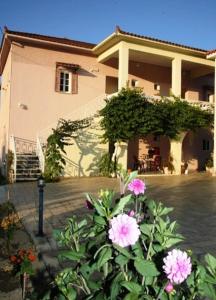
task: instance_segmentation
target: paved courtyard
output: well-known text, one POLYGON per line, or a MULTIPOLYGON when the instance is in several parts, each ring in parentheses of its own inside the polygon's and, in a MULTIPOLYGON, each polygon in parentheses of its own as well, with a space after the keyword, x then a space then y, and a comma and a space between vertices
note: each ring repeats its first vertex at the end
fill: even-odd
MULTIPOLYGON (((8 189, 9 187, 9 197, 15 205, 17 210, 22 218, 25 226, 36 245, 38 251, 41 255, 41 259, 51 270, 59 267, 59 263, 57 257, 57 246, 52 236, 53 229, 62 228, 65 224, 67 218, 74 214, 79 214, 81 217, 89 211, 85 207, 85 192, 96 193, 102 188, 111 188, 118 191, 119 187, 119 183, 117 179, 100 178, 75 178, 65 180, 58 183, 51 184, 47 184, 45 188, 45 208, 44 212, 45 216, 44 229, 46 236, 42 238, 36 237, 38 218, 38 190, 35 182, 31 183, 17 183, 7 187, 3 186, 0 189, 0 201, 4 201, 8 196, 8 189)), ((171 216, 172 219, 176 219, 180 225, 180 231, 186 238, 184 246, 193 250, 199 255, 207 252, 216 253, 216 178, 204 173, 199 174, 184 176, 143 177, 147 187, 147 195, 158 201, 162 201, 165 205, 174 207, 175 209, 171 216)))

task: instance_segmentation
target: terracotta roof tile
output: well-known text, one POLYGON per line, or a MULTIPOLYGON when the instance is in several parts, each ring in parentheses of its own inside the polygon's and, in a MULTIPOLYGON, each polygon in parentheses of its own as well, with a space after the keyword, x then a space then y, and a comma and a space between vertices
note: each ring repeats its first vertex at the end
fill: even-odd
POLYGON ((9 30, 10 29, 6 29, 7 34, 11 34, 19 36, 27 37, 35 39, 39 39, 41 40, 53 42, 69 45, 73 46, 86 48, 91 49, 95 47, 95 44, 91 43, 84 42, 70 39, 66 38, 62 38, 50 36, 38 34, 22 32, 9 30))
POLYGON ((212 50, 211 50, 207 52, 207 56, 208 55, 212 54, 216 52, 216 49, 212 50))
POLYGON ((136 37, 148 40, 163 43, 169 45, 175 46, 188 49, 197 51, 205 53, 209 52, 207 50, 199 49, 200 48, 195 48, 193 47, 180 44, 171 42, 158 39, 142 35, 132 33, 124 31, 118 26, 116 26, 116 33, 118 33, 118 32, 122 34, 127 35, 134 37, 136 37))

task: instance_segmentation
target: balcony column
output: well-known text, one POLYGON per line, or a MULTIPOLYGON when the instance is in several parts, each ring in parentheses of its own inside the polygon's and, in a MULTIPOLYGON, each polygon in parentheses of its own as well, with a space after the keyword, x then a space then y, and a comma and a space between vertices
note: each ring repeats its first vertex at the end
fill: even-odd
POLYGON ((215 59, 215 64, 214 81, 214 140, 213 157, 213 176, 216 176, 216 57, 215 59))
POLYGON ((170 158, 172 158, 171 164, 172 162, 174 169, 174 174, 179 175, 181 174, 182 156, 182 145, 184 138, 186 134, 186 132, 182 132, 176 140, 171 140, 170 143, 170 158))
POLYGON ((180 58, 174 58, 172 61, 172 84, 171 91, 172 89, 172 94, 178 97, 181 97, 181 85, 182 77, 181 79, 182 62, 180 58))
POLYGON ((121 42, 120 44, 119 51, 119 57, 118 74, 118 90, 121 90, 122 88, 127 86, 128 79, 129 63, 129 50, 127 45, 125 42, 121 42))

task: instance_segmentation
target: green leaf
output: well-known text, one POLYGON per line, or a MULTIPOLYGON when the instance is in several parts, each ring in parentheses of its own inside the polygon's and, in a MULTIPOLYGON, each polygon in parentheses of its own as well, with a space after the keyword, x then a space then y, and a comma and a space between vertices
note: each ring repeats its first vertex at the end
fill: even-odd
POLYGON ((141 226, 140 224, 140 229, 142 233, 143 233, 149 237, 151 236, 151 232, 153 227, 153 224, 142 224, 141 226))
POLYGON ((207 267, 209 271, 212 275, 215 275, 216 273, 216 258, 210 254, 206 254, 205 256, 205 260, 208 265, 208 267, 207 267))
POLYGON ((94 222, 98 224, 103 226, 107 224, 106 221, 102 216, 94 215, 93 220, 94 218, 94 222))
POLYGON ((111 298, 110 296, 111 299, 109 300, 116 300, 119 293, 121 289, 121 287, 120 283, 123 279, 124 278, 122 273, 118 273, 116 277, 114 279, 111 284, 111 296, 110 294, 111 298))
POLYGON ((110 247, 106 247, 102 249, 99 255, 99 260, 98 258, 97 264, 98 268, 100 268, 108 261, 112 258, 112 251, 110 247))
POLYGON ((81 261, 79 260, 83 258, 86 256, 82 253, 71 250, 67 250, 69 251, 64 251, 60 252, 59 257, 62 258, 66 258, 73 261, 81 261))
POLYGON ((68 300, 73 300, 77 299, 76 296, 77 298, 77 294, 75 289, 71 287, 67 287, 67 292, 65 296, 66 296, 68 300))
POLYGON ((112 213, 112 217, 122 212, 127 203, 131 200, 132 195, 130 195, 132 194, 128 195, 120 199, 119 203, 117 204, 112 213))
POLYGON ((158 216, 161 216, 166 215, 174 210, 172 209, 174 208, 169 208, 166 207, 162 208, 163 209, 159 212, 158 216))
POLYGON ((137 294, 133 293, 130 293, 126 295, 123 300, 138 300, 139 298, 137 294))
POLYGON ((130 253, 129 251, 124 248, 121 247, 116 244, 113 244, 113 246, 117 251, 118 249, 118 253, 119 252, 125 256, 130 259, 134 259, 134 258, 130 253))
POLYGON ((180 237, 173 237, 169 238, 162 244, 165 248, 169 248, 183 241, 184 239, 185 238, 178 236, 180 237))
POLYGON ((125 256, 121 254, 120 254, 115 258, 115 262, 121 266, 123 266, 128 263, 129 260, 130 259, 125 256))
POLYGON ((125 183, 125 187, 126 186, 134 179, 138 176, 138 171, 134 171, 130 173, 125 183))
POLYGON ((129 281, 125 281, 120 284, 123 286, 129 291, 133 293, 138 295, 140 294, 142 290, 142 286, 136 283, 137 282, 129 281))
POLYGON ((88 201, 93 204, 93 205, 95 208, 97 212, 100 216, 105 216, 106 214, 106 213, 101 203, 96 199, 95 199, 87 193, 85 193, 86 196, 88 201))
POLYGON ((137 259, 136 259, 134 263, 134 265, 137 271, 143 276, 147 276, 152 277, 156 276, 160 274, 157 269, 155 265, 152 261, 137 259))

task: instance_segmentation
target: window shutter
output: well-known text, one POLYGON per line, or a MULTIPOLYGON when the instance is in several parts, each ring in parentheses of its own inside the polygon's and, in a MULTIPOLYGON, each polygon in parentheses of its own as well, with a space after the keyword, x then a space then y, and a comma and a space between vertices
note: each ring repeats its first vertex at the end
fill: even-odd
POLYGON ((78 73, 75 71, 73 71, 72 74, 72 86, 71 88, 72 94, 77 94, 78 92, 78 73))
POLYGON ((57 65, 56 70, 55 85, 55 91, 58 92, 60 91, 60 71, 61 71, 59 67, 57 65))

